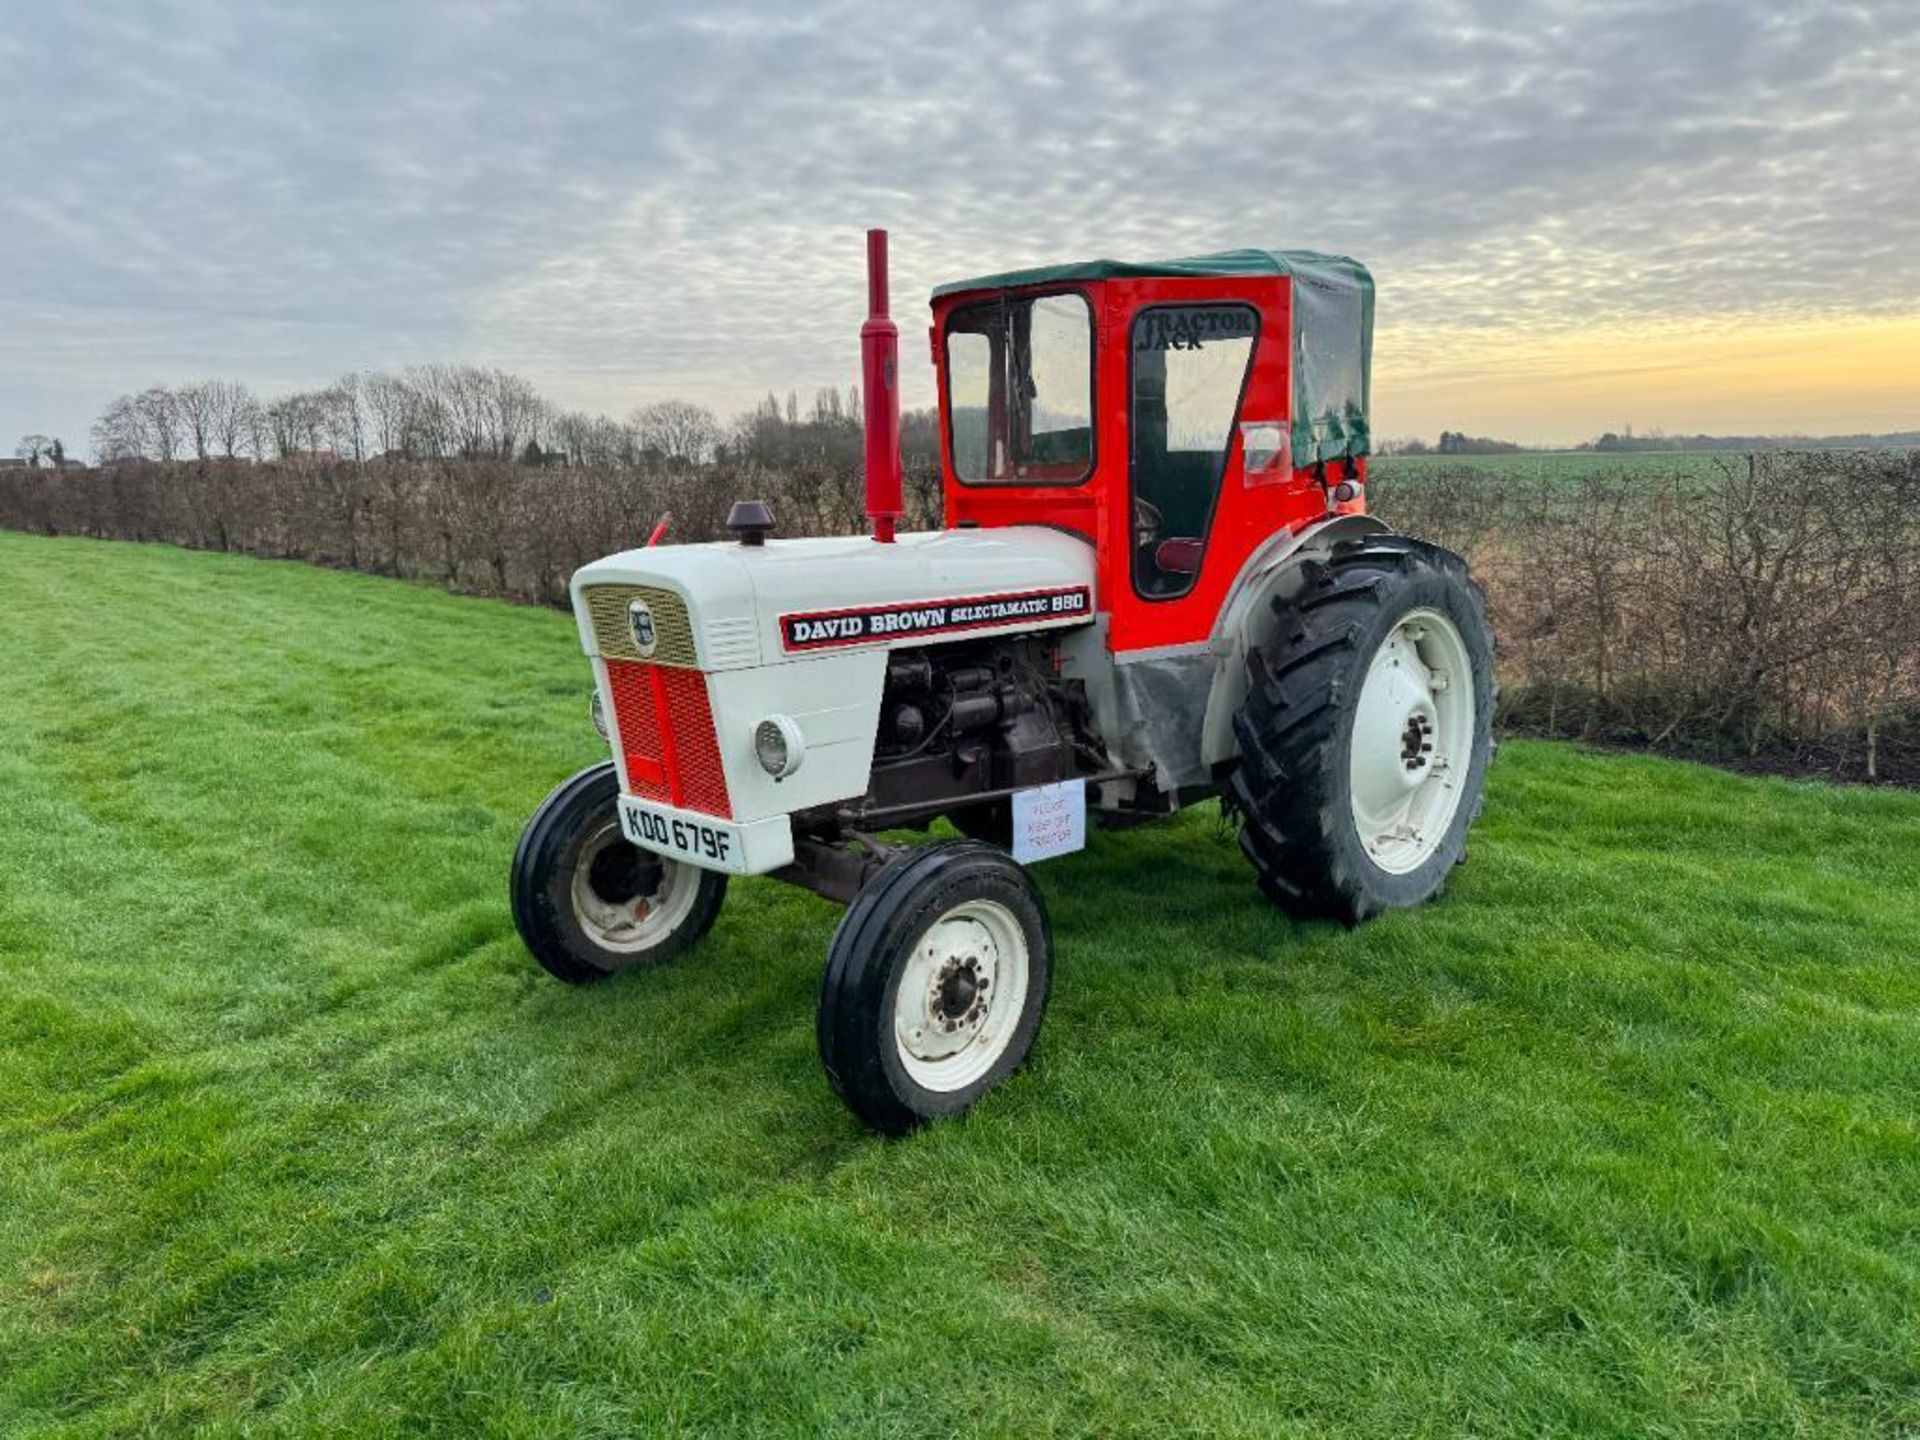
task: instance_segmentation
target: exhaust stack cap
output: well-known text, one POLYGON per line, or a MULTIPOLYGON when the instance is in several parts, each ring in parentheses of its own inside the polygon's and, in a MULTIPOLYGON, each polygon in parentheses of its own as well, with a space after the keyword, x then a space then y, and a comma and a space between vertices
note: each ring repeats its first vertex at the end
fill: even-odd
POLYGON ((741 544, 752 547, 762 546, 775 524, 771 510, 763 500, 754 499, 734 501, 726 521, 726 528, 738 538, 741 544))

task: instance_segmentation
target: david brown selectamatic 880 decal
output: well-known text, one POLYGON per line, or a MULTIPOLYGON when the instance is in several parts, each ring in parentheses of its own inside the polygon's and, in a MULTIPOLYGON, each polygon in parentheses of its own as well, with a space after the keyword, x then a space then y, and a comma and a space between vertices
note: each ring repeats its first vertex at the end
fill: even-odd
POLYGON ((892 637, 943 633, 1091 614, 1091 593, 1085 586, 782 615, 781 630, 784 647, 791 651, 863 643, 892 637))

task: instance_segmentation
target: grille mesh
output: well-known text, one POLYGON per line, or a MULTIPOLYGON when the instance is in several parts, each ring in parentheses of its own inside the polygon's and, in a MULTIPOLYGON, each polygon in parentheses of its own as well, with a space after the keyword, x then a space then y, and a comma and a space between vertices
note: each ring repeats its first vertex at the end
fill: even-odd
POLYGON ((700 672, 662 667, 658 672, 662 680, 672 732, 682 803, 688 808, 723 817, 731 815, 730 799, 725 781, 710 704, 707 677, 700 672))
POLYGON ((644 799, 728 818, 731 810, 710 704, 706 676, 698 671, 610 658, 606 662, 618 736, 624 758, 629 792, 644 799))
POLYGON ((663 666, 698 667, 692 628, 686 607, 680 596, 659 587, 624 585, 589 586, 583 593, 598 651, 604 658, 644 661, 663 666), (629 619, 629 605, 634 599, 644 600, 652 614, 657 638, 653 656, 643 657, 635 644, 629 619))
POLYGON ((619 741, 623 752, 629 793, 662 803, 671 803, 660 741, 658 713, 649 676, 653 668, 642 663, 610 660, 607 665, 619 741))

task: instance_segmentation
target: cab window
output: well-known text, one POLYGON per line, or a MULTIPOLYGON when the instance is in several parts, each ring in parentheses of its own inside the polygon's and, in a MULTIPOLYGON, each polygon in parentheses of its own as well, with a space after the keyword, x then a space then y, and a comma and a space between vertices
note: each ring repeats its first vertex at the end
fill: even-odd
POLYGON ((1186 594, 1196 582, 1227 461, 1259 328, 1259 313, 1251 306, 1235 304, 1148 307, 1135 317, 1130 338, 1133 571, 1136 591, 1150 600, 1186 594))
POLYGON ((957 308, 948 319, 945 339, 952 464, 963 483, 1075 484, 1083 481, 1092 470, 1093 337, 1091 307, 1078 292, 998 299, 957 308))

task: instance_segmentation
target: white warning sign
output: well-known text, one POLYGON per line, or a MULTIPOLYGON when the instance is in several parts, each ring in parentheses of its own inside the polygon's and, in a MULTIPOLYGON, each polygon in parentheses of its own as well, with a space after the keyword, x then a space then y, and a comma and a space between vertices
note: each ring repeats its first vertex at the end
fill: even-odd
POLYGON ((1077 851, 1085 847, 1086 823, 1086 782, 1071 780, 1014 793, 1012 799, 1013 841, 1012 852, 1014 860, 1023 864, 1077 851))

